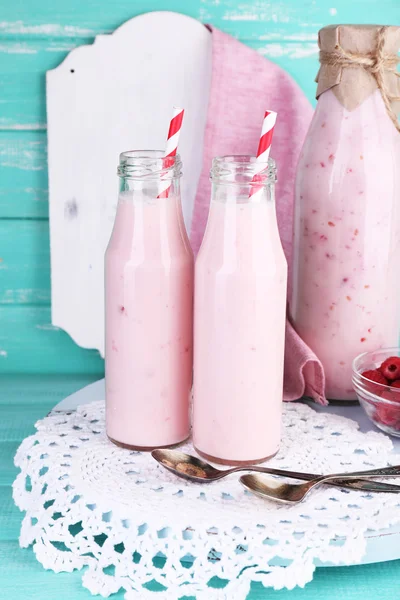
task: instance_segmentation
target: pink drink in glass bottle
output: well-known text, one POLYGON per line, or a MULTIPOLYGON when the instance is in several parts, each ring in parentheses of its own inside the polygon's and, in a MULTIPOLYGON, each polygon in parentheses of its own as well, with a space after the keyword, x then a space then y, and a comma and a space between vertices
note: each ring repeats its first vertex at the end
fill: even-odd
MULTIPOLYGON (((398 345, 400 325, 400 281, 398 275, 400 256, 400 135, 389 114, 374 76, 363 68, 355 66, 339 70, 324 62, 327 56, 338 53, 342 47, 349 57, 354 53, 374 54, 380 28, 376 26, 344 26, 322 28, 319 38, 322 64, 318 79, 318 104, 299 161, 296 182, 293 295, 290 300, 290 310, 294 327, 322 362, 326 377, 326 397, 338 400, 356 400, 352 384, 352 362, 359 353, 398 345)), ((389 27, 385 32, 385 52, 396 56, 400 41, 400 27, 389 27)))
POLYGON ((214 158, 212 172, 213 191, 205 236, 196 262, 195 275, 194 416, 193 426, 194 446, 200 454, 216 462, 231 464, 241 464, 259 462, 276 453, 280 444, 286 298, 287 267, 278 232, 274 198, 275 167, 272 159, 265 167, 263 188, 249 198, 250 183, 256 170, 255 159, 245 156, 214 158))
POLYGON ((175 445, 189 436, 189 398, 192 382, 193 256, 183 221, 180 196, 181 162, 179 156, 168 159, 168 168, 163 161, 163 153, 156 151, 134 151, 121 154, 119 170, 121 185, 115 222, 105 259, 106 319, 106 422, 107 434, 112 441, 125 447, 145 449, 175 445), (158 197, 161 184, 168 178, 171 182, 167 197, 158 197))

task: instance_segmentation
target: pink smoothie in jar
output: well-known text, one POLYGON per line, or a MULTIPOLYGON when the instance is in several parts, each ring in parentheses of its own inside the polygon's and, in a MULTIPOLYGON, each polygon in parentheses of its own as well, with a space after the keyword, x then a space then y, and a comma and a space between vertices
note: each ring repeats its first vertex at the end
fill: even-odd
POLYGON ((225 157, 214 160, 212 173, 213 193, 205 236, 196 262, 195 273, 195 347, 194 370, 194 415, 193 432, 195 448, 200 454, 217 462, 235 464, 262 461, 276 453, 280 444, 287 273, 287 266, 280 240, 275 213, 274 192, 275 171, 272 165, 269 181, 262 191, 249 198, 249 186, 238 182, 251 180, 253 164, 249 157, 225 157))
POLYGON ((356 396, 351 384, 352 362, 359 353, 398 345, 400 326, 400 135, 389 117, 379 89, 372 92, 359 106, 350 111, 341 104, 330 88, 320 96, 314 117, 299 161, 296 184, 294 255, 294 281, 290 309, 293 322, 297 331, 322 362, 326 377, 326 396, 331 399, 355 400, 356 396))
POLYGON ((151 448, 176 444, 189 436, 189 398, 192 382, 193 257, 183 222, 179 189, 180 163, 178 156, 171 168, 172 184, 167 198, 156 198, 160 176, 151 171, 162 167, 161 154, 147 153, 147 159, 137 152, 121 154, 122 161, 127 155, 128 167, 124 164, 120 171, 122 182, 114 227, 106 254, 105 266, 106 284, 106 423, 108 436, 119 445, 137 448, 151 448))

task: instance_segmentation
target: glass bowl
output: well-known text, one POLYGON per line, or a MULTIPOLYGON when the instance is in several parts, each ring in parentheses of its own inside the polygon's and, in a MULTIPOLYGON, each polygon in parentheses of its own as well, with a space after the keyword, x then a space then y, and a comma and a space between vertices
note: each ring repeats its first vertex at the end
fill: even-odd
POLYGON ((354 359, 353 364, 353 368, 352 383, 360 404, 371 421, 380 429, 386 433, 395 436, 400 437, 400 389, 370 381, 361 375, 362 372, 379 368, 383 361, 392 356, 400 357, 400 348, 396 347, 394 348, 380 349, 376 351, 363 353, 354 359))

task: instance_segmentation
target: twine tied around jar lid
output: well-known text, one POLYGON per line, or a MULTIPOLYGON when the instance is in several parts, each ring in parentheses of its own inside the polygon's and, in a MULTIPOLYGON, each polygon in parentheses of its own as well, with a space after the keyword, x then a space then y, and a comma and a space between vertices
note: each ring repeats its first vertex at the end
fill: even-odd
POLYGON ((328 51, 324 50, 320 50, 319 55, 321 66, 340 68, 351 68, 360 67, 364 69, 373 76, 380 91, 389 116, 397 129, 400 133, 400 125, 395 112, 393 108, 392 103, 400 100, 400 96, 395 95, 391 93, 385 80, 385 75, 389 74, 400 79, 400 74, 396 68, 400 60, 396 54, 385 52, 386 34, 390 26, 382 26, 377 30, 376 41, 376 47, 373 51, 365 53, 351 52, 344 49, 339 42, 336 43, 333 50, 328 51))

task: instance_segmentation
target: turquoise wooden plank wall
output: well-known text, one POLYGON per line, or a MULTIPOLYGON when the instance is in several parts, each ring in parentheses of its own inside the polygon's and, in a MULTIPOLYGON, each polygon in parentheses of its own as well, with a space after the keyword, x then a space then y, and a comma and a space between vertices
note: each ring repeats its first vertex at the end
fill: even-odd
POLYGON ((113 0, 92 0, 86 3, 79 0, 0 0, 0 372, 29 372, 102 373, 103 363, 97 352, 79 349, 67 334, 50 326, 50 281, 47 191, 45 83, 45 72, 59 64, 70 50, 79 45, 92 43, 96 34, 111 32, 129 18, 148 11, 165 10, 177 11, 210 23, 236 37, 287 70, 298 81, 312 102, 315 87, 314 79, 317 69, 317 30, 326 23, 345 22, 400 24, 400 0, 271 0, 113 0))

